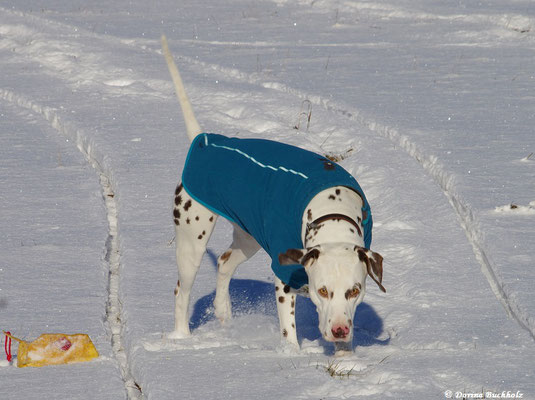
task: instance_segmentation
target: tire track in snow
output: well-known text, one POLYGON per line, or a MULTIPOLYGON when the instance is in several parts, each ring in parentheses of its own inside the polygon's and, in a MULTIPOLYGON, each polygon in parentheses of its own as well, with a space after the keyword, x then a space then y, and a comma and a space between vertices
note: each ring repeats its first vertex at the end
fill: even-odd
POLYGON ((103 157, 99 155, 89 137, 76 127, 74 123, 63 120, 54 109, 36 103, 19 94, 0 88, 0 98, 20 107, 31 111, 41 116, 60 134, 72 139, 79 150, 98 175, 108 220, 108 232, 104 252, 104 258, 108 265, 108 296, 106 310, 106 322, 110 331, 110 340, 114 356, 118 363, 127 394, 129 400, 142 400, 143 396, 140 387, 135 381, 130 371, 128 357, 123 345, 123 339, 125 324, 122 318, 122 307, 119 292, 120 270, 120 254, 117 224, 117 206, 112 182, 110 178, 110 173, 102 164, 103 157))
MULTIPOLYGON (((401 133, 395 128, 382 124, 353 107, 276 82, 266 82, 260 73, 246 73, 234 68, 225 67, 219 64, 209 63, 187 56, 179 55, 187 64, 200 66, 206 74, 220 79, 222 75, 227 79, 256 85, 305 99, 329 111, 349 119, 388 139, 421 165, 424 170, 442 189, 456 214, 485 276, 495 296, 501 302, 509 317, 513 319, 535 339, 535 326, 529 323, 529 316, 518 304, 511 300, 505 288, 497 267, 486 253, 484 242, 484 235, 471 207, 465 203, 455 187, 455 177, 439 162, 437 157, 428 153, 409 138, 401 133)), ((158 39, 148 40, 124 39, 88 31, 77 26, 42 17, 0 7, 2 11, 61 29, 75 30, 76 34, 95 38, 107 42, 132 48, 161 56, 158 39)), ((518 15, 494 16, 489 14, 445 16, 437 14, 418 13, 417 18, 425 20, 456 19, 462 18, 470 22, 482 25, 490 23, 500 27, 516 30, 516 25, 526 25, 530 20, 518 15)), ((414 17, 414 13, 408 13, 391 5, 383 9, 376 9, 372 11, 384 16, 400 18, 414 17)), ((181 40, 180 42, 190 43, 190 40, 181 40)))

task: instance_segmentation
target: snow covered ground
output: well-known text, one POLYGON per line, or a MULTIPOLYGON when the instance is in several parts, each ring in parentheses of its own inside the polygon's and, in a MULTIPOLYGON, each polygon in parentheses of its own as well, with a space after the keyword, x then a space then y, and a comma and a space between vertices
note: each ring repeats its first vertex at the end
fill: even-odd
POLYGON ((382 399, 445 398, 445 393, 522 393, 524 399, 535 398, 535 300, 532 287, 535 276, 535 132, 535 5, 530 1, 443 2, 439 0, 361 1, 324 0, 190 1, 18 1, 0 0, 0 320, 0 327, 30 341, 43 333, 89 333, 102 357, 79 365, 19 369, 5 361, 0 361, 0 399, 166 399, 185 398, 382 399), (192 293, 192 339, 171 342, 164 337, 173 327, 173 292, 177 276, 173 249, 172 199, 188 146, 179 109, 159 44, 160 33, 166 32, 200 122, 207 131, 280 140, 322 153, 345 156, 341 164, 358 178, 374 211, 374 250, 385 256, 384 294, 372 286, 356 315, 355 355, 334 360, 331 347, 318 336, 316 311, 307 299, 298 300, 297 322, 302 351, 290 354, 280 346, 271 272, 266 254, 259 254, 239 268, 230 288, 236 318, 224 328, 213 317, 216 257, 232 240, 228 223, 219 221, 192 293), (301 111, 311 105, 310 128, 294 129, 301 111))

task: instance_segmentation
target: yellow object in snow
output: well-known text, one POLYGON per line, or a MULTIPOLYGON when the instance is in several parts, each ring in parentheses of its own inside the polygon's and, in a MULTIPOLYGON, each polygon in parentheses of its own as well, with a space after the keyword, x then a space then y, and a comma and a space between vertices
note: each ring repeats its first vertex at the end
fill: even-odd
POLYGON ((59 334, 43 334, 32 342, 28 342, 9 335, 10 338, 19 342, 17 357, 17 367, 39 367, 47 365, 54 365, 88 361, 99 356, 99 355, 89 336, 85 334, 75 334, 71 335, 59 334))

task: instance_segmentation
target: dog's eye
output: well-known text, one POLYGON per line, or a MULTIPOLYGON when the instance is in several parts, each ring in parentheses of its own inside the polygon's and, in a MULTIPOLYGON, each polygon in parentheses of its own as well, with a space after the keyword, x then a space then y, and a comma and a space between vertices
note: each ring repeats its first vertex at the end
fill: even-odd
POLYGON ((318 292, 321 297, 328 298, 328 291, 326 287, 325 286, 321 288, 318 291, 318 292))
POLYGON ((355 286, 351 289, 348 289, 345 294, 345 298, 348 299, 357 297, 359 295, 360 291, 357 286, 355 286))

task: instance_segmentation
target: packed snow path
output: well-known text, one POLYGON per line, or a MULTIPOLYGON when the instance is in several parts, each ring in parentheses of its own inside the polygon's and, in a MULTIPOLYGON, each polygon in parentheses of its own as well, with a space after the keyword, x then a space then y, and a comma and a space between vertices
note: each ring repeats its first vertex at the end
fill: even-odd
MULTIPOLYGON (((523 223, 530 216, 494 214, 494 207, 506 204, 505 193, 490 177, 483 185, 462 174, 447 152, 456 151, 461 163, 475 163, 470 149, 482 146, 462 129, 483 130, 465 112, 478 88, 472 77, 487 66, 465 52, 453 64, 434 53, 448 30, 480 47, 493 31, 500 39, 497 49, 531 48, 530 14, 501 19, 496 4, 483 14, 468 10, 461 16, 435 5, 432 13, 414 12, 417 6, 321 1, 297 6, 282 1, 224 5, 164 2, 156 8, 143 3, 90 5, 72 3, 50 10, 28 5, 0 9, 0 36, 3 152, 2 165, 9 188, 34 186, 18 177, 19 160, 25 160, 26 176, 45 171, 31 155, 38 151, 57 161, 53 146, 38 147, 44 133, 73 151, 76 145, 105 173, 117 205, 117 241, 120 260, 118 298, 122 304, 121 325, 126 368, 146 398, 214 398, 319 398, 387 398, 442 397, 444 391, 521 390, 529 397, 535 393, 533 381, 534 349, 529 283, 532 279, 533 254, 524 250, 534 230, 523 223), (167 244, 173 235, 170 214, 172 196, 187 149, 186 137, 158 41, 162 28, 168 35, 202 126, 229 135, 265 137, 299 145, 315 151, 346 156, 342 164, 359 178, 373 208, 375 223, 373 248, 385 256, 385 296, 370 288, 357 316, 356 354, 332 366, 340 371, 353 369, 347 380, 332 379, 326 371, 332 349, 318 338, 314 309, 307 300, 298 302, 298 330, 304 351, 290 355, 280 348, 271 274, 266 256, 261 254, 240 268, 230 288, 237 318, 225 328, 213 319, 211 304, 215 283, 214 258, 230 241, 229 225, 219 222, 193 293, 193 339, 175 342, 162 339, 172 326, 175 277, 174 252, 167 244), (466 77, 467 98, 440 102, 412 75, 453 85, 466 77), (305 97, 313 103, 310 131, 293 129, 305 97), (416 54, 413 59, 403 54, 403 38, 410 35, 416 54), (26 132, 28 153, 15 146, 20 135, 3 133, 26 132), (496 198, 486 196, 487 184, 492 185, 496 198), (481 31, 471 39, 466 27, 481 31), (516 253, 506 262, 513 241, 516 253), (432 104, 444 107, 439 116, 432 104), (258 21, 267 29, 257 32, 258 21)), ((11 300, 36 283, 12 267, 20 261, 8 240, 2 251, 7 264, 1 267, 0 312, 9 329, 20 329, 28 337, 35 337, 45 329, 80 329, 95 336, 102 359, 86 365, 19 371, 13 367, 0 368, 2 383, 7 377, 12 398, 38 398, 48 390, 56 398, 96 398, 83 380, 62 382, 49 376, 82 369, 110 399, 125 396, 124 370, 121 376, 105 324, 108 279, 102 258, 108 259, 110 231, 98 176, 81 161, 87 177, 80 185, 75 177, 50 175, 38 181, 74 185, 64 206, 89 204, 99 216, 79 221, 66 215, 51 216, 46 228, 51 229, 61 221, 78 233, 62 235, 63 243, 57 250, 66 265, 80 265, 79 255, 88 243, 98 257, 83 257, 86 288, 95 280, 95 302, 74 291, 65 294, 82 317, 63 320, 34 310, 32 302, 51 311, 64 303, 32 286, 46 301, 30 296, 25 304, 11 300), (32 379, 39 382, 39 389, 25 384, 32 379), (48 328, 36 317, 47 317, 48 328)), ((532 115, 522 110, 533 106, 533 97, 523 97, 526 104, 515 104, 514 128, 524 155, 502 174, 514 184, 517 175, 528 177, 533 168, 525 132, 532 115)), ((11 237, 30 237, 13 194, 3 205, 11 222, 3 227, 11 237)), ((42 259, 46 251, 37 246, 25 262, 57 271, 57 261, 42 259)), ((79 273, 60 275, 69 287, 80 280, 79 273)), ((530 192, 520 190, 520 205, 529 210, 530 192)), ((531 82, 523 70, 513 82, 531 82)), ((485 124, 495 143, 500 132, 485 124)), ((476 112, 493 104, 479 99, 476 112)), ((504 138, 505 156, 512 155, 504 138)), ((452 40, 446 46, 463 46, 452 40)))

